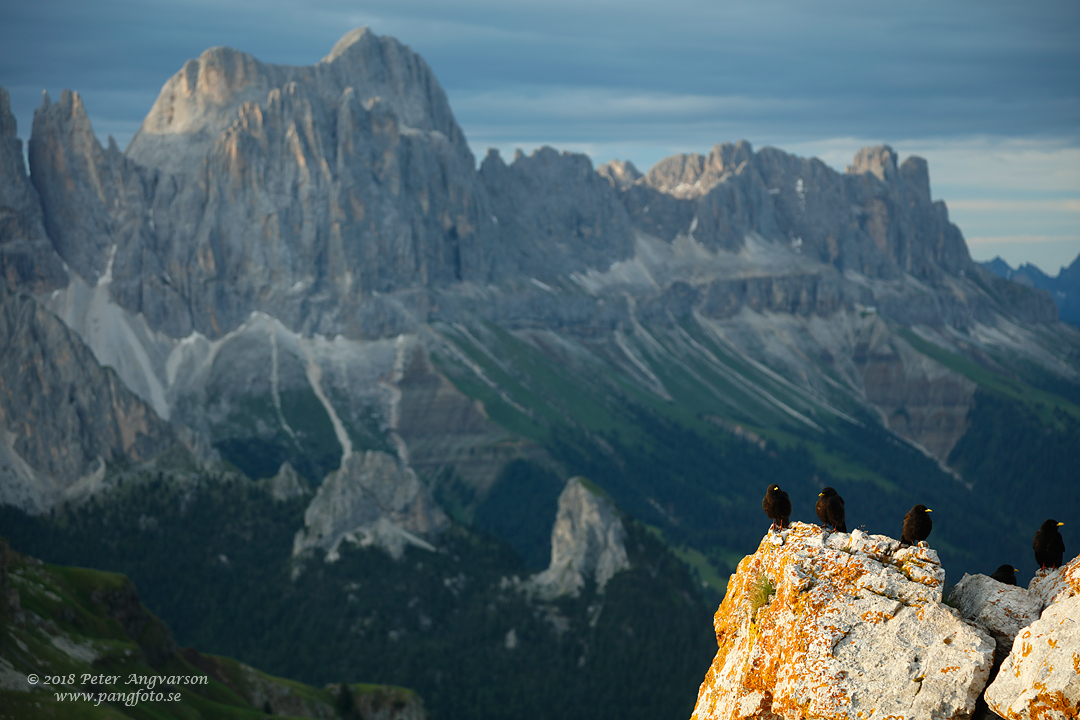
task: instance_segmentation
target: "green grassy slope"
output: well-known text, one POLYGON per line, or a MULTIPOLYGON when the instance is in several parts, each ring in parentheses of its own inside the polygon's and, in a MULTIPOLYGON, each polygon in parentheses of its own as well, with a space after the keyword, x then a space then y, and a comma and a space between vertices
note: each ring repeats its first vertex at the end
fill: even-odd
MULTIPOLYGON (((1019 379, 1005 378, 900 328, 900 335, 918 350, 985 387, 969 420, 973 431, 958 446, 951 461, 975 487, 967 487, 918 450, 894 437, 849 398, 812 396, 759 367, 687 320, 675 327, 636 331, 623 339, 647 370, 598 361, 610 349, 596 345, 575 354, 524 331, 518 336, 491 326, 444 329, 444 334, 474 366, 456 362, 451 352, 437 358, 441 368, 460 390, 483 401, 493 419, 545 446, 566 475, 583 474, 597 479, 628 512, 650 525, 717 590, 738 559, 755 547, 767 524, 759 505, 766 486, 775 481, 792 495, 795 519, 816 521, 813 506, 819 488, 834 485, 846 499, 850 527, 898 537, 904 514, 917 502, 934 508, 936 525, 930 543, 940 551, 950 578, 957 579, 965 572, 988 572, 1007 560, 1023 568, 1039 511, 1053 513, 1055 498, 1072 500, 1072 490, 1056 490, 1069 482, 1060 475, 1071 457, 1080 456, 1080 443, 1071 423, 1077 407, 1062 396, 1019 379), (987 395, 1026 412, 1012 412, 1031 440, 1011 448, 989 418, 987 395), (1027 486, 1028 513, 998 500, 1027 486), (662 383, 667 399, 646 389, 646 372, 662 383)), ((519 543, 512 529, 502 536, 519 543)))
POLYGON ((50 565, 8 549, 0 539, 0 581, 4 589, 0 615, 0 718, 45 718, 234 719, 263 718, 270 714, 288 717, 349 718, 371 717, 371 707, 423 707, 411 690, 369 685, 331 686, 321 690, 293 681, 273 677, 229 658, 202 654, 191 648, 178 648, 168 627, 143 606, 133 584, 123 575, 81 568, 50 565))

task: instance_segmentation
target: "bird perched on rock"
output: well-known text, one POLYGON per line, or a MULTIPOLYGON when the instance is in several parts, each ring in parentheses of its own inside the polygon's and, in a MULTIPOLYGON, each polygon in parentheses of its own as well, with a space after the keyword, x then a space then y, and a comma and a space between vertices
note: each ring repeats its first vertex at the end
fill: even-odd
POLYGON ((1002 564, 990 577, 999 582, 1008 585, 1017 586, 1017 580, 1015 573, 1020 571, 1009 564, 1002 564))
POLYGON ((771 530, 776 529, 778 523, 781 530, 788 524, 791 511, 791 504, 789 495, 775 484, 771 484, 762 502, 762 507, 766 514, 772 521, 771 530))
POLYGON ((817 515, 824 526, 832 526, 834 532, 847 532, 844 500, 833 487, 826 487, 820 493, 815 507, 817 515))
POLYGON ((1064 541, 1057 527, 1065 524, 1048 518, 1036 533, 1032 545, 1035 555, 1036 562, 1043 568, 1057 568, 1061 566, 1064 554, 1064 541))
POLYGON ((928 515, 932 510, 921 504, 917 504, 905 515, 901 540, 901 545, 914 545, 928 537, 932 529, 933 521, 928 515))

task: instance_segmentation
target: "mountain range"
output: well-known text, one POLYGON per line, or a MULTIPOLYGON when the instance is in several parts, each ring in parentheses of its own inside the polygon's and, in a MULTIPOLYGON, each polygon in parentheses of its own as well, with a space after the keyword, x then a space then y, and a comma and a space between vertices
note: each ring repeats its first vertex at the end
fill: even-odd
MULTIPOLYGON (((798 517, 809 519, 818 490, 832 484, 847 500, 849 526, 897 534, 905 511, 918 501, 935 508, 934 543, 950 575, 1021 562, 1039 522, 1080 502, 1072 464, 1080 445, 1080 330, 1061 321, 1051 293, 1000 276, 974 262, 943 201, 933 199, 927 162, 882 146, 860 150, 846 171, 746 141, 664 159, 643 175, 627 160, 594 166, 586 156, 544 148, 506 160, 491 150, 478 164, 430 67, 399 41, 361 29, 348 33, 314 67, 273 66, 230 48, 211 48, 170 77, 128 148, 100 145, 79 94, 67 90, 35 111, 26 167, 6 91, 0 90, 0 496, 13 543, 56 562, 115 563, 175 615, 165 617, 179 634, 304 606, 323 581, 344 589, 365 571, 393 576, 401 589, 364 591, 405 603, 424 596, 425 557, 436 558, 451 614, 461 593, 443 555, 470 558, 476 601, 549 614, 540 644, 591 663, 596 654, 560 645, 566 627, 595 649, 634 626, 598 626, 591 614, 635 591, 661 615, 719 599, 726 577, 765 531, 759 498, 772 481, 790 491, 798 517), (254 582, 260 562, 274 568, 264 606, 220 601, 209 616, 192 616, 122 535, 100 553, 84 546, 106 522, 136 535, 157 522, 180 534, 191 501, 232 529, 211 531, 185 593, 206 593, 207 584, 254 582), (606 514, 578 509, 605 530, 555 540, 565 478, 579 475, 612 504, 606 514), (598 554, 608 558, 614 580, 555 583, 563 591, 535 594, 510 581, 598 554), (664 592, 642 566, 678 556, 695 579, 685 597, 664 592), (611 513, 624 517, 633 541, 625 566, 585 538, 609 537, 611 513), (275 520, 239 526, 220 514, 226 500, 264 509, 275 520), (251 550, 251 567, 224 583, 219 559, 251 550), (261 532, 278 539, 265 549, 252 545, 261 532)), ((402 659, 387 677, 355 678, 418 688, 433 713, 510 704, 445 694, 425 644, 398 643, 404 624, 381 627, 380 652, 402 659)), ((280 658, 271 673, 298 671, 278 639, 238 635, 213 652, 280 658)), ((377 674, 377 665, 312 661, 309 682, 341 681, 349 667, 377 674)), ((318 612, 366 639, 347 602, 318 612)), ((327 626, 296 629, 305 638, 326 637, 327 626)), ((560 660, 544 678, 579 672, 560 660)), ((692 628, 668 634, 693 646, 692 628)))
POLYGON ((1067 267, 1062 267, 1056 276, 1049 276, 1036 266, 1030 263, 1026 263, 1014 269, 998 256, 987 262, 980 263, 980 266, 992 272, 999 277, 1049 292, 1059 310, 1059 319, 1075 326, 1080 324, 1080 259, 1080 255, 1067 267))

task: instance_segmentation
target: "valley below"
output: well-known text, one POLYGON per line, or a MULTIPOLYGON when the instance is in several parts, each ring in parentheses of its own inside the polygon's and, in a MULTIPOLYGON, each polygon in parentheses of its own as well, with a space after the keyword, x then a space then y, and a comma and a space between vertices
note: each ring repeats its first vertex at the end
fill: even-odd
MULTIPOLYGON (((943 589, 1009 562, 1032 578, 1031 536, 1047 517, 1059 517, 1070 558, 1080 546, 1076 460, 1080 455, 1080 329, 1060 321, 1052 295, 975 264, 945 202, 933 198, 927 162, 884 146, 862 149, 843 174, 820 162, 742 141, 665 159, 643 174, 626 160, 594 166, 587 156, 545 148, 506 161, 494 150, 477 163, 431 67, 401 42, 363 28, 348 33, 313 67, 274 66, 231 48, 211 48, 169 78, 129 147, 99 143, 78 92, 43 98, 27 143, 28 169, 6 91, 0 88, 0 533, 15 550, 45 562, 125 574, 145 607, 168 626, 182 659, 190 648, 311 686, 299 694, 329 711, 349 683, 405 688, 416 717, 686 718, 717 650, 712 615, 768 528, 760 498, 774 482, 791 494, 793 521, 812 522, 818 491, 832 485, 845 497, 848 527, 865 535, 899 537, 905 513, 918 502, 934 509, 933 547, 943 589)), ((235 717, 258 717, 264 708, 248 696, 235 717)))

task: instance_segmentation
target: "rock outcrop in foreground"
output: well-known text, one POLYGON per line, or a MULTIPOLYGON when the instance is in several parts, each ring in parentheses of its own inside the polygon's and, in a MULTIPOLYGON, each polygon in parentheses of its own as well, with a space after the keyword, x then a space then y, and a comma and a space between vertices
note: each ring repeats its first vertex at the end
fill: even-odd
POLYGON ((967 575, 950 590, 949 606, 942 603, 943 571, 935 551, 926 547, 899 548, 898 541, 879 535, 828 533, 817 526, 795 523, 789 530, 765 535, 757 551, 741 561, 714 620, 719 650, 699 692, 693 719, 905 718, 911 720, 971 717, 981 694, 994 715, 1011 720, 1063 720, 1080 718, 1080 556, 1059 570, 1039 571, 1026 589, 1003 584, 983 575, 967 575))
POLYGON ((1018 632, 1010 652, 996 678, 986 690, 985 697, 988 707, 1001 717, 1012 720, 1080 718, 1080 556, 1058 570, 1038 573, 1029 584, 1028 592, 1045 606, 1040 617, 1018 632))
POLYGON ((710 718, 969 718, 990 673, 996 643, 985 631, 965 622, 956 610, 941 603, 945 573, 934 550, 923 547, 900 548, 897 540, 878 535, 829 533, 816 526, 795 522, 790 529, 765 536, 756 552, 741 561, 714 620, 719 649, 699 693, 694 719, 710 718))

